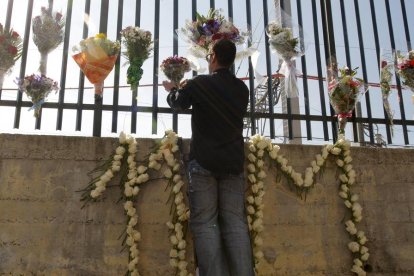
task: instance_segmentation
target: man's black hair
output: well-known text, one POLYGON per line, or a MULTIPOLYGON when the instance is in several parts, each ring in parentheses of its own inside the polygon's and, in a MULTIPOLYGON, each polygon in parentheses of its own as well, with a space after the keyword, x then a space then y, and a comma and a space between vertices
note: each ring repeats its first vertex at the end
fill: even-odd
POLYGON ((213 51, 217 60, 220 65, 229 68, 234 62, 236 54, 236 48, 235 44, 231 41, 227 39, 221 39, 215 43, 213 47, 213 51))

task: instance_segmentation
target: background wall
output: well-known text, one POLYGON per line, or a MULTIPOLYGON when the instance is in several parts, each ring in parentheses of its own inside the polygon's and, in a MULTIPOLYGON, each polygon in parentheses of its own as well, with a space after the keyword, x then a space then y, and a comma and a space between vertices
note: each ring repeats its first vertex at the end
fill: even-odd
MULTIPOLYGON (((121 190, 117 187, 107 189, 104 199, 81 210, 80 193, 75 192, 89 183, 87 172, 94 168, 100 160, 105 160, 117 145, 117 139, 52 136, 31 136, 0 134, 0 275, 122 275, 126 272, 127 254, 121 251, 121 240, 117 240, 125 227, 125 218, 122 204, 116 204, 121 190)), ((264 247, 265 259, 260 265, 259 275, 350 275, 352 256, 347 247, 349 240, 344 224, 347 214, 343 201, 337 196, 336 165, 329 161, 318 184, 308 195, 306 201, 300 199, 282 182, 277 184, 274 170, 270 170, 266 179, 264 247)), ((414 150, 392 149, 352 148, 353 165, 357 173, 357 183, 353 188, 360 196, 360 202, 363 208, 363 219, 358 228, 366 232, 370 254, 369 264, 373 267, 373 275, 414 275, 414 150)), ((139 230, 143 240, 139 243, 140 255, 139 269, 142 275, 175 275, 169 265, 169 247, 168 232, 165 224, 169 219, 169 210, 166 204, 168 193, 164 191, 165 181, 155 180, 144 184, 138 197, 139 230)), ((298 171, 303 171, 322 147, 314 146, 281 145, 281 151, 298 171)), ((142 160, 155 141, 148 139, 139 139, 137 160, 142 160)), ((184 141, 184 149, 188 149, 188 141, 184 141)), ((187 251, 192 252, 191 242, 187 251)), ((191 253, 188 261, 193 262, 191 253)))

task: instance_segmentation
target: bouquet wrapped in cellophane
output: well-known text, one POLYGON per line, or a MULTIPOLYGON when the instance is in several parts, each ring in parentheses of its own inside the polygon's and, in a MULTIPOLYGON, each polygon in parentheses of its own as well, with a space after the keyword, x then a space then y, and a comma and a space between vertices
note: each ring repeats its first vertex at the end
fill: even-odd
MULTIPOLYGON (((405 87, 409 89, 414 93, 414 50, 410 50, 407 55, 402 55, 401 52, 397 51, 396 56, 397 54, 397 66, 396 71, 402 81, 402 83, 405 87)), ((414 104, 414 94, 412 97, 412 101, 414 104)))
MULTIPOLYGON (((196 70, 201 69, 197 63, 197 58, 206 58, 207 54, 211 53, 214 43, 221 39, 226 39, 230 40, 237 45, 241 45, 245 43, 248 33, 240 32, 238 28, 230 21, 225 19, 225 17, 220 14, 220 10, 210 9, 206 17, 197 13, 196 17, 196 21, 187 21, 184 27, 176 31, 186 42, 190 44, 189 51, 189 58, 193 65, 193 69, 196 70)), ((237 51, 236 58, 252 55, 251 49, 246 49, 242 51, 237 51)))
POLYGON ((160 67, 161 69, 168 79, 175 83, 178 87, 180 84, 180 82, 184 77, 185 72, 189 72, 191 70, 189 62, 186 58, 177 56, 171 56, 173 57, 169 57, 163 61, 160 67))
POLYGON ((137 89, 143 74, 142 66, 145 60, 149 57, 153 47, 152 34, 148 31, 143 30, 138 27, 129 26, 121 31, 122 41, 127 50, 123 52, 123 56, 128 60, 129 66, 127 72, 127 83, 131 85, 131 89, 133 90, 137 89))
POLYGON ((0 90, 2 89, 4 77, 10 70, 18 59, 21 57, 22 51, 22 40, 18 33, 12 30, 6 30, 1 23, 0 26, 0 90))
POLYGON ((32 21, 33 36, 33 40, 39 51, 41 55, 40 65, 39 70, 41 74, 46 74, 47 62, 47 57, 50 52, 56 48, 62 43, 64 36, 64 30, 65 23, 64 18, 62 14, 58 12, 51 12, 53 11, 42 6, 41 11, 41 15, 35 17, 32 21))
POLYGON ((287 97, 298 97, 298 90, 296 76, 296 68, 294 62, 295 58, 300 56, 304 54, 301 46, 301 42, 298 37, 294 37, 291 28, 283 27, 278 23, 274 22, 270 22, 266 28, 266 33, 269 37, 269 41, 270 45, 278 54, 282 58, 283 62, 279 71, 279 73, 283 74, 285 79, 285 89, 287 97))
POLYGON ((383 101, 383 105, 388 117, 391 127, 391 132, 393 136, 393 121, 394 113, 391 108, 391 106, 389 102, 389 97, 391 93, 391 82, 393 74, 393 69, 394 67, 392 59, 390 59, 385 56, 381 56, 380 65, 380 85, 382 96, 383 101))
POLYGON ((34 109, 34 116, 39 118, 41 106, 45 101, 48 95, 53 91, 57 92, 59 88, 56 82, 49 78, 44 75, 37 75, 33 74, 22 79, 17 79, 16 83, 18 84, 20 90, 26 93, 27 96, 32 100, 33 106, 28 110, 34 109))
POLYGON ((328 76, 328 91, 330 103, 335 111, 338 118, 339 126, 339 135, 345 135, 345 128, 348 118, 352 117, 352 112, 361 95, 362 95, 366 92, 367 88, 362 79, 356 78, 355 76, 358 68, 352 69, 345 67, 343 69, 339 69, 339 74, 336 66, 329 71, 328 76))
POLYGON ((90 37, 81 41, 78 45, 73 48, 74 53, 73 58, 87 78, 94 86, 95 90, 95 95, 102 96, 104 81, 112 70, 117 59, 120 49, 120 45, 118 41, 112 41, 108 39, 105 34, 101 33, 94 37, 90 37))

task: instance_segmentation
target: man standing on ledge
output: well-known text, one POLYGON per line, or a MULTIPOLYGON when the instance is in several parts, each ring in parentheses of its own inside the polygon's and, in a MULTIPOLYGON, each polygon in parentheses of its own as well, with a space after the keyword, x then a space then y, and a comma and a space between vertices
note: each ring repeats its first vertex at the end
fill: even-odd
POLYGON ((192 107, 192 137, 190 147, 190 161, 188 165, 189 186, 188 190, 190 209, 190 226, 194 239, 194 243, 200 276, 254 276, 252 253, 245 210, 245 196, 244 161, 243 118, 246 112, 249 95, 247 86, 233 75, 230 70, 236 56, 236 45, 232 42, 224 39, 215 43, 210 54, 206 57, 209 63, 210 75, 200 75, 186 82, 182 88, 177 89, 174 83, 164 81, 163 86, 169 93, 167 100, 170 106, 176 110, 183 110, 192 107))

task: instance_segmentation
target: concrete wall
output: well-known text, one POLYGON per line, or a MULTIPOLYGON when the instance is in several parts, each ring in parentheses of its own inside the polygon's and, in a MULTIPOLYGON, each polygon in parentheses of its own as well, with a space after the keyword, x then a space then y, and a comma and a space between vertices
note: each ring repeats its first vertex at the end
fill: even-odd
MULTIPOLYGON (((0 134, 0 275, 122 275, 126 272, 127 254, 121 251, 121 241, 117 239, 124 229, 125 219, 122 205, 115 203, 119 196, 119 187, 107 188, 104 200, 81 210, 80 193, 75 192, 87 184, 89 178, 86 174, 110 154, 117 144, 117 139, 49 136, 29 136, 0 134)), ((342 200, 337 196, 336 166, 329 161, 320 182, 308 196, 306 201, 300 199, 283 183, 276 183, 275 173, 270 171, 266 181, 264 247, 265 258, 260 267, 260 275, 350 275, 352 257, 347 247, 349 239, 343 223, 347 213, 342 200)), ((373 275, 414 275, 414 150, 389 149, 352 148, 353 165, 357 173, 355 191, 359 194, 364 216, 359 228, 365 231, 369 240, 367 244, 371 254, 369 262, 373 268, 373 275)), ((150 181, 142 187, 138 200, 139 226, 142 236, 140 247, 140 272, 144 275, 175 275, 169 264, 169 241, 165 223, 169 217, 164 181, 150 181)), ((322 147, 316 146, 281 145, 281 151, 299 171, 303 171, 322 147)), ((153 144, 152 140, 140 139, 138 148, 140 161, 153 144)), ((191 243, 187 250, 192 252, 191 243)))

